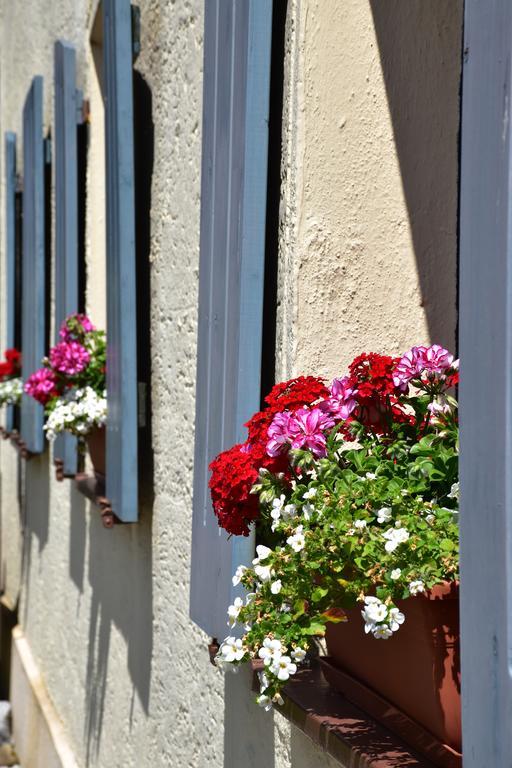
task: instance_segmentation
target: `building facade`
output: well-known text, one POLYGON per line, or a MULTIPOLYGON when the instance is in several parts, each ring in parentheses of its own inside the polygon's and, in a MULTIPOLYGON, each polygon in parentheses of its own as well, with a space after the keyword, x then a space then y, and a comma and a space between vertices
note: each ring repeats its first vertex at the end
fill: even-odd
MULTIPOLYGON (((8 439, 0 444, 1 496, 1 581, 3 612, 17 616, 11 659, 11 694, 17 747, 23 767, 189 766, 193 768, 330 768, 341 763, 278 713, 268 714, 255 707, 250 670, 226 678, 209 663, 208 644, 212 638, 190 618, 190 573, 200 567, 192 547, 193 488, 200 286, 201 168, 205 176, 203 105, 217 98, 207 88, 210 62, 203 45, 213 34, 205 19, 217 4, 209 0, 140 0, 133 22, 134 65, 118 76, 132 82, 136 236, 134 277, 137 294, 139 470, 138 521, 105 529, 99 507, 79 490, 73 478, 58 479, 50 446, 26 460, 8 439)), ((270 9, 267 172, 264 191, 265 216, 261 386, 304 373, 333 377, 361 350, 396 354, 416 343, 437 342, 455 351, 457 324, 457 251, 460 101, 463 21, 462 2, 439 0, 275 0, 270 9)), ((106 327, 108 301, 127 302, 127 293, 109 269, 107 249, 106 98, 104 18, 99 0, 35 0, 25 3, 0 3, 0 130, 16 134, 20 190, 27 176, 23 163, 23 106, 35 75, 43 78, 43 134, 55 139, 55 42, 66 41, 76 51, 76 88, 83 93, 79 102, 78 203, 81 303, 98 327, 106 327)), ((55 251, 59 218, 54 164, 48 154, 45 179, 47 343, 54 339, 58 285, 55 251)), ((2 161, 1 324, 5 343, 8 301, 6 262, 6 184, 2 161)), ((238 314, 243 325, 245 304, 241 300, 238 314)))

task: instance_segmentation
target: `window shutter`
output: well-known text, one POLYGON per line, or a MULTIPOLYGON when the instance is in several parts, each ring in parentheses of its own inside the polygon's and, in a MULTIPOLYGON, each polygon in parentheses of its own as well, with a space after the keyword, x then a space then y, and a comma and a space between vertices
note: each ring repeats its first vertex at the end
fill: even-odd
POLYGON ((460 276, 460 343, 461 365, 460 405, 461 439, 460 462, 461 494, 461 634, 464 768, 490 768, 512 764, 512 322, 512 290, 511 185, 512 159, 510 109, 511 102, 512 4, 507 0, 497 0, 490 4, 467 0, 465 10, 461 141, 460 276))
MULTIPOLYGON (((82 98, 81 92, 76 89, 76 56, 74 47, 65 41, 56 41, 54 49, 54 81, 55 115, 54 119, 55 149, 55 222, 56 226, 55 247, 55 342, 59 341, 59 327, 65 318, 78 310, 78 187, 77 124, 82 98)), ((77 441, 73 435, 65 433, 54 442, 54 457, 63 460, 63 472, 65 476, 74 476, 77 470, 77 441)))
MULTIPOLYGON (((20 310, 16 305, 16 188, 17 184, 16 175, 16 134, 8 131, 5 135, 5 183, 6 205, 5 230, 6 266, 5 264, 6 284, 6 348, 15 348, 16 312, 20 310)), ((6 406, 5 429, 10 433, 14 427, 14 406, 6 406)))
POLYGON ((107 391, 108 400, 106 492, 115 513, 123 522, 135 522, 138 516, 137 395, 136 282, 134 206, 134 169, 131 6, 128 0, 104 0, 104 73, 105 91, 107 230, 107 391))
MULTIPOLYGON (((23 242, 22 269, 23 293, 22 318, 22 371, 24 380, 40 367, 45 351, 45 228, 44 183, 43 120, 43 78, 37 75, 33 80, 26 99, 23 112, 23 163, 24 185, 23 242)), ((44 451, 43 407, 28 395, 23 395, 21 410, 21 436, 31 454, 44 451)))
POLYGON ((221 639, 227 634, 226 611, 234 596, 232 576, 237 565, 249 563, 253 556, 254 542, 252 537, 229 538, 218 526, 212 510, 208 485, 210 461, 221 451, 246 438, 243 423, 260 407, 261 358, 267 179, 268 131, 272 21, 272 0, 207 0, 205 13, 203 111, 203 137, 198 351, 191 591, 191 615, 194 621, 212 636, 221 639))

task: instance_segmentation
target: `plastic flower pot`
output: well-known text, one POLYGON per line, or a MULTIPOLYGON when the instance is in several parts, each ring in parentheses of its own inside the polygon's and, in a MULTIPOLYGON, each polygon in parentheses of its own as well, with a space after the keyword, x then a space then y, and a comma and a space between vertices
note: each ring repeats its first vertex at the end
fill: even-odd
POLYGON ((331 686, 422 751, 434 758, 437 765, 454 767, 461 764, 460 646, 458 584, 445 582, 427 592, 396 603, 406 617, 404 624, 388 640, 377 640, 369 634, 365 636, 359 607, 346 611, 348 622, 327 625, 326 640, 329 657, 322 664, 324 675, 331 686))
POLYGON ((86 437, 86 439, 88 450, 95 473, 105 476, 106 470, 106 431, 105 427, 95 427, 86 437))

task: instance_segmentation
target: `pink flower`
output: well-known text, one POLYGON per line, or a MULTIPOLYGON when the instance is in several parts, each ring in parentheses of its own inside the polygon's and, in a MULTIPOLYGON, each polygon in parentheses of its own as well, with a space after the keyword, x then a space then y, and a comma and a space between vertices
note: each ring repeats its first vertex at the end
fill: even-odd
POLYGON ((77 336, 77 332, 82 331, 84 334, 95 330, 95 327, 87 315, 77 313, 67 317, 65 321, 62 324, 59 333, 62 340, 67 342, 75 340, 77 336))
POLYGON ((451 368, 452 364, 454 361, 454 356, 447 350, 439 345, 435 344, 425 349, 423 364, 424 362, 424 370, 442 374, 451 368))
POLYGON ((330 387, 331 397, 320 403, 318 407, 325 413, 336 419, 347 419, 356 407, 358 403, 355 396, 359 390, 351 386, 349 376, 339 379, 334 379, 330 387))
POLYGON ((50 399, 58 394, 56 378, 54 372, 46 368, 41 368, 31 375, 27 380, 24 386, 25 392, 44 406, 50 399))
POLYGON ((289 444, 293 440, 295 436, 290 430, 291 416, 290 412, 280 412, 275 415, 268 429, 268 435, 269 439, 266 446, 266 452, 271 457, 277 457, 289 444))
POLYGON ((393 373, 393 382, 395 386, 403 391, 405 391, 410 380, 419 376, 423 369, 423 360, 427 348, 424 346, 415 346, 405 353, 399 361, 393 373))
POLYGON ((304 448, 308 449, 318 457, 322 457, 326 455, 326 440, 324 431, 328 430, 334 426, 334 421, 329 415, 324 413, 320 408, 315 407, 311 409, 302 408, 295 412, 291 418, 290 422, 289 431, 294 436, 291 444, 292 449, 297 449, 304 448))
POLYGON ((429 379, 432 374, 444 374, 454 365, 454 357, 449 351, 439 345, 435 344, 429 347, 421 346, 413 347, 402 356, 393 373, 393 381, 396 387, 405 391, 409 382, 414 378, 418 378, 425 372, 430 373, 429 379))
POLYGON ((90 358, 90 354, 82 345, 75 341, 62 341, 50 350, 50 362, 53 368, 59 372, 69 375, 74 375, 79 373, 88 365, 90 358))

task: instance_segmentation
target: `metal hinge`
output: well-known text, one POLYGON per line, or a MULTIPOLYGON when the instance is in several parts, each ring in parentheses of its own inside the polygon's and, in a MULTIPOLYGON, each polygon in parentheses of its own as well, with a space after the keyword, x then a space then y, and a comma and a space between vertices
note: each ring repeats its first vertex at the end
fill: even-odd
POLYGON ((141 50, 141 20, 140 7, 131 4, 132 48, 132 53, 133 61, 135 62, 139 55, 141 50))

